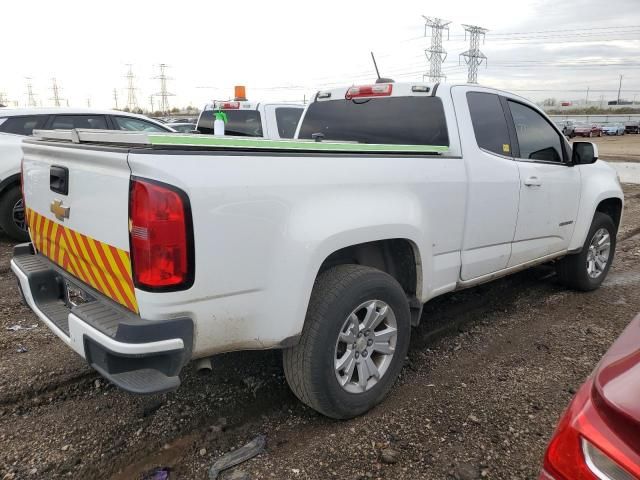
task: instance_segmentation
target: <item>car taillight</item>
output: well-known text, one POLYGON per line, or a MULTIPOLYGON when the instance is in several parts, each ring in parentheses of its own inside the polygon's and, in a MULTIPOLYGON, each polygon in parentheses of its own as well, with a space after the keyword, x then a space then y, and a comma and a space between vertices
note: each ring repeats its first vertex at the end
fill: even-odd
POLYGON ((150 180, 132 179, 130 193, 129 217, 132 270, 136 287, 152 291, 165 291, 186 289, 192 285, 194 276, 192 220, 188 198, 184 192, 174 187, 150 180))
POLYGON ((373 85, 353 86, 348 89, 344 97, 348 100, 355 98, 362 97, 390 96, 393 88, 393 84, 377 84, 373 85))
POLYGON ((621 464, 626 464, 628 460, 620 450, 614 446, 612 437, 607 438, 601 431, 600 420, 598 414, 594 409, 590 396, 592 382, 588 381, 578 392, 569 407, 564 414, 549 444, 544 459, 544 468, 540 475, 539 480, 638 480, 635 476, 627 472, 621 464), (596 447, 595 443, 600 444, 603 448, 596 447))

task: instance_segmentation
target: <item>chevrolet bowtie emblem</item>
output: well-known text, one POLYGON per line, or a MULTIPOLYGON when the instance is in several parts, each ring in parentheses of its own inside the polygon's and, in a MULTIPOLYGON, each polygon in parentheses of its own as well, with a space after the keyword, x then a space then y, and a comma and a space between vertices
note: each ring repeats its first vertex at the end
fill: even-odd
POLYGON ((70 207, 62 207, 62 200, 54 200, 51 204, 50 211, 55 215, 58 220, 62 221, 66 218, 69 218, 70 212, 70 207))

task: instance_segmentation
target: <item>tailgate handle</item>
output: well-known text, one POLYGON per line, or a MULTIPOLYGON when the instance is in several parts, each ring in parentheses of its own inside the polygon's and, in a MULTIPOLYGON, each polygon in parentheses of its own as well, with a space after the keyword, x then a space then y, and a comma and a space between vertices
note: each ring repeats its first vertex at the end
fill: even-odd
POLYGON ((50 166, 50 190, 57 193, 64 195, 68 195, 68 186, 69 172, 67 167, 57 166, 50 166))

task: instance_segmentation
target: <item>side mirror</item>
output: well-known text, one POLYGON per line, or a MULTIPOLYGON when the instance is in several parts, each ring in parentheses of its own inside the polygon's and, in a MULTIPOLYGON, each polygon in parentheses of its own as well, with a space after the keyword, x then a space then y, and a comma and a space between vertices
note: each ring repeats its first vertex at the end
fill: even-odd
POLYGON ((597 145, 591 142, 574 142, 572 146, 572 165, 580 165, 591 164, 595 162, 598 158, 598 152, 597 145))

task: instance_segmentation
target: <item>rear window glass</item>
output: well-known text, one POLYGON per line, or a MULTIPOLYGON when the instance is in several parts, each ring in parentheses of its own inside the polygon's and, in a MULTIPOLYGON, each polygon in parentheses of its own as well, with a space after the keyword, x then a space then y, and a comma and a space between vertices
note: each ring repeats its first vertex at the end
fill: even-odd
MULTIPOLYGON (((225 135, 255 137, 262 137, 263 133, 260 113, 255 110, 223 110, 227 116, 227 121, 225 125, 225 135)), ((214 134, 214 121, 215 119, 213 110, 204 110, 201 115, 196 129, 201 133, 206 134, 214 134)))
POLYGON ((2 132, 28 136, 32 134, 34 129, 42 128, 48 117, 45 115, 34 115, 30 116, 15 116, 6 118, 0 125, 0 131, 2 132))
POLYGON ((320 101, 312 103, 309 107, 302 123, 299 138, 310 139, 315 132, 323 134, 325 140, 349 141, 361 143, 418 145, 433 145, 448 146, 449 142, 446 122, 443 107, 440 99, 436 97, 390 97, 365 99, 320 101))
POLYGON ((293 138, 300 118, 303 110, 302 108, 279 107, 275 109, 276 121, 280 138, 293 138))

